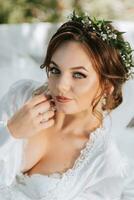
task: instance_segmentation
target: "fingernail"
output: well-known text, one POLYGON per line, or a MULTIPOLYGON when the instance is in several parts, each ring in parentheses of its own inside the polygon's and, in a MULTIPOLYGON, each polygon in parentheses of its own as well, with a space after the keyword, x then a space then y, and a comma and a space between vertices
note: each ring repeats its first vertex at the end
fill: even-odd
POLYGON ((56 107, 51 107, 52 112, 53 111, 56 111, 56 107))
POLYGON ((53 98, 49 100, 51 101, 50 102, 54 103, 55 105, 55 102, 53 98))
POLYGON ((48 99, 52 99, 52 96, 47 94, 44 94, 44 96, 48 99))
POLYGON ((50 104, 52 107, 55 106, 55 102, 50 100, 50 104))

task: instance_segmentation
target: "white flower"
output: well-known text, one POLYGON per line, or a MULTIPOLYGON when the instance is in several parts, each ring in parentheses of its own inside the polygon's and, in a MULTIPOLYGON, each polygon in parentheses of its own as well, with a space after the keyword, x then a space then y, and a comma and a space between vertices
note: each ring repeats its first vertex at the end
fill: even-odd
POLYGON ((114 33, 112 38, 115 39, 117 38, 117 35, 115 34, 114 33))
POLYGON ((103 40, 106 40, 107 39, 107 35, 105 34, 103 34, 102 37, 103 40))

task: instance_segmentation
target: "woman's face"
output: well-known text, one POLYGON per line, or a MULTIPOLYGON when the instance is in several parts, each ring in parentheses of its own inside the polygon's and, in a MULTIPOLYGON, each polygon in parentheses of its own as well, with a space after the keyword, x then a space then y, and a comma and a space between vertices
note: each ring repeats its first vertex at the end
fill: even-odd
POLYGON ((79 42, 72 41, 68 41, 59 46, 53 55, 49 66, 49 71, 48 86, 50 90, 50 92, 54 100, 55 100, 57 111, 62 112, 66 114, 74 114, 90 110, 92 109, 91 104, 92 101, 100 91, 100 87, 99 80, 98 76, 91 63, 89 55, 86 48, 79 42), (63 103, 57 101, 56 96, 60 96, 64 96, 71 99, 70 101, 63 103))

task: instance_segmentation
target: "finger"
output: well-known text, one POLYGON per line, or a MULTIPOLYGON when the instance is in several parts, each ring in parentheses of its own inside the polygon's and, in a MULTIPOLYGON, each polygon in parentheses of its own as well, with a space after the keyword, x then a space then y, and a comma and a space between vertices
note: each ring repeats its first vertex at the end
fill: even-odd
POLYGON ((26 102, 32 107, 35 106, 44 101, 46 101, 52 98, 50 95, 47 95, 43 93, 44 94, 42 94, 35 96, 31 99, 26 102))
POLYGON ((38 115, 36 119, 38 122, 39 123, 45 121, 47 121, 55 115, 54 111, 48 111, 48 112, 38 115))
POLYGON ((49 121, 45 122, 41 122, 39 126, 40 126, 40 129, 43 129, 48 128, 54 125, 55 121, 54 119, 50 119, 49 121))
POLYGON ((39 104, 32 108, 32 114, 33 116, 37 116, 39 113, 43 113, 49 111, 47 110, 51 110, 51 106, 49 101, 44 101, 46 102, 43 102, 39 104))

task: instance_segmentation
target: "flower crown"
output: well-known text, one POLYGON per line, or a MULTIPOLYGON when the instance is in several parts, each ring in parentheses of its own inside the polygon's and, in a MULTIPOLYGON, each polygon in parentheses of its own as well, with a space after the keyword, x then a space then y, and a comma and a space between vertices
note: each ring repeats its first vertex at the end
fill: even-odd
POLYGON ((125 32, 120 32, 113 28, 113 26, 111 26, 112 21, 100 20, 98 20, 94 17, 92 20, 87 14, 86 16, 83 12, 80 16, 76 15, 75 11, 72 12, 74 13, 69 16, 70 20, 74 22, 81 23, 85 29, 86 30, 94 33, 104 41, 111 46, 117 49, 118 49, 123 61, 125 68, 125 69, 127 72, 127 80, 130 76, 132 78, 134 74, 134 65, 132 57, 132 53, 133 51, 129 43, 130 42, 124 41, 124 40, 122 36, 125 32))

